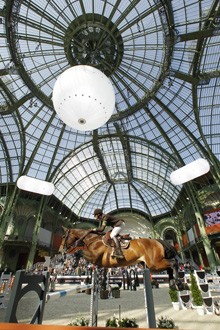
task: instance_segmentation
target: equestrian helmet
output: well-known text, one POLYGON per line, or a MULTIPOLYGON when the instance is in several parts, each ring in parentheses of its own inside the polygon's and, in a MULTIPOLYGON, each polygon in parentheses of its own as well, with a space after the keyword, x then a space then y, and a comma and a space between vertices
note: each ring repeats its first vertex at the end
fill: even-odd
POLYGON ((103 213, 102 209, 95 209, 94 212, 94 217, 96 215, 103 214, 103 213))

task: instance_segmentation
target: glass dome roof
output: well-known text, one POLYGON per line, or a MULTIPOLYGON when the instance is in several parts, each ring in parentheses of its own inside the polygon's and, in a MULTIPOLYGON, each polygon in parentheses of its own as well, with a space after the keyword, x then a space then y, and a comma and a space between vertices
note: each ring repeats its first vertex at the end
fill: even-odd
POLYGON ((101 207, 106 212, 129 210, 144 213, 149 219, 171 212, 183 187, 171 185, 170 172, 200 157, 209 159, 215 175, 219 181, 220 137, 220 8, 219 0, 126 0, 122 1, 104 0, 21 1, 14 0, 6 1, 0 0, 0 34, 1 44, 0 67, 0 136, 1 140, 0 153, 0 185, 13 184, 23 174, 36 178, 53 182, 56 188, 53 195, 78 216, 91 218, 95 207, 101 207), (59 119, 54 110, 51 96, 56 79, 63 71, 72 66, 81 64, 94 66, 106 74, 113 84, 116 97, 116 104, 114 112, 108 123, 97 130, 84 132, 75 130, 67 126, 59 119))

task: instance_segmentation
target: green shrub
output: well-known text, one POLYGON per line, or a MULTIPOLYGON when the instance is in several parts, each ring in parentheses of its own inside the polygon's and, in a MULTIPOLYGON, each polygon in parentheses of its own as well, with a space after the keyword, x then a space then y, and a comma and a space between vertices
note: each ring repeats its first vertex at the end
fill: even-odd
POLYGON ((169 294, 172 302, 178 302, 179 301, 178 298, 178 294, 177 290, 170 288, 169 290, 169 294))
POLYGON ((191 281, 190 289, 192 297, 192 303, 196 306, 202 306, 203 304, 203 299, 201 291, 198 286, 196 280, 196 279, 193 273, 190 273, 190 277, 191 281))

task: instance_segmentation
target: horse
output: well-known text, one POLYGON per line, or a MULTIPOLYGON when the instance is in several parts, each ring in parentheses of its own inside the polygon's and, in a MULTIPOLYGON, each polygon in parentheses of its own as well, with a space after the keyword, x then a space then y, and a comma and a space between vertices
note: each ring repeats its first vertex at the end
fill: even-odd
MULTIPOLYGON (((103 233, 98 233, 91 230, 79 229, 62 227, 64 231, 64 234, 59 249, 59 253, 72 254, 76 254, 80 251, 79 257, 83 256, 87 261, 101 268, 111 268, 124 267, 139 264, 143 264, 151 271, 159 272, 164 270, 168 271, 170 287, 172 287, 179 291, 184 290, 181 286, 182 282, 177 279, 177 262, 175 258, 177 253, 173 246, 161 240, 146 238, 131 238, 127 243, 126 248, 123 249, 124 259, 114 258, 111 255, 111 245, 106 244, 103 233)), ((120 241, 126 240, 127 237, 119 236, 120 241)))

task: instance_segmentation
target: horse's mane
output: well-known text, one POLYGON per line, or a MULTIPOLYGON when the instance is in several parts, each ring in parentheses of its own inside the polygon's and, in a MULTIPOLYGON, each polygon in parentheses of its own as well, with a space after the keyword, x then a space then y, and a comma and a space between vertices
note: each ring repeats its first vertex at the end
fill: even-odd
POLYGON ((77 233, 81 233, 79 232, 86 233, 86 232, 96 235, 101 235, 106 234, 106 232, 100 233, 102 232, 96 232, 92 231, 92 228, 86 228, 88 229, 82 228, 69 228, 69 230, 77 233))
POLYGON ((94 232, 93 233, 91 228, 87 229, 83 228, 70 228, 69 230, 79 239, 82 237, 84 238, 85 237, 88 235, 93 235, 98 236, 99 234, 94 232))

